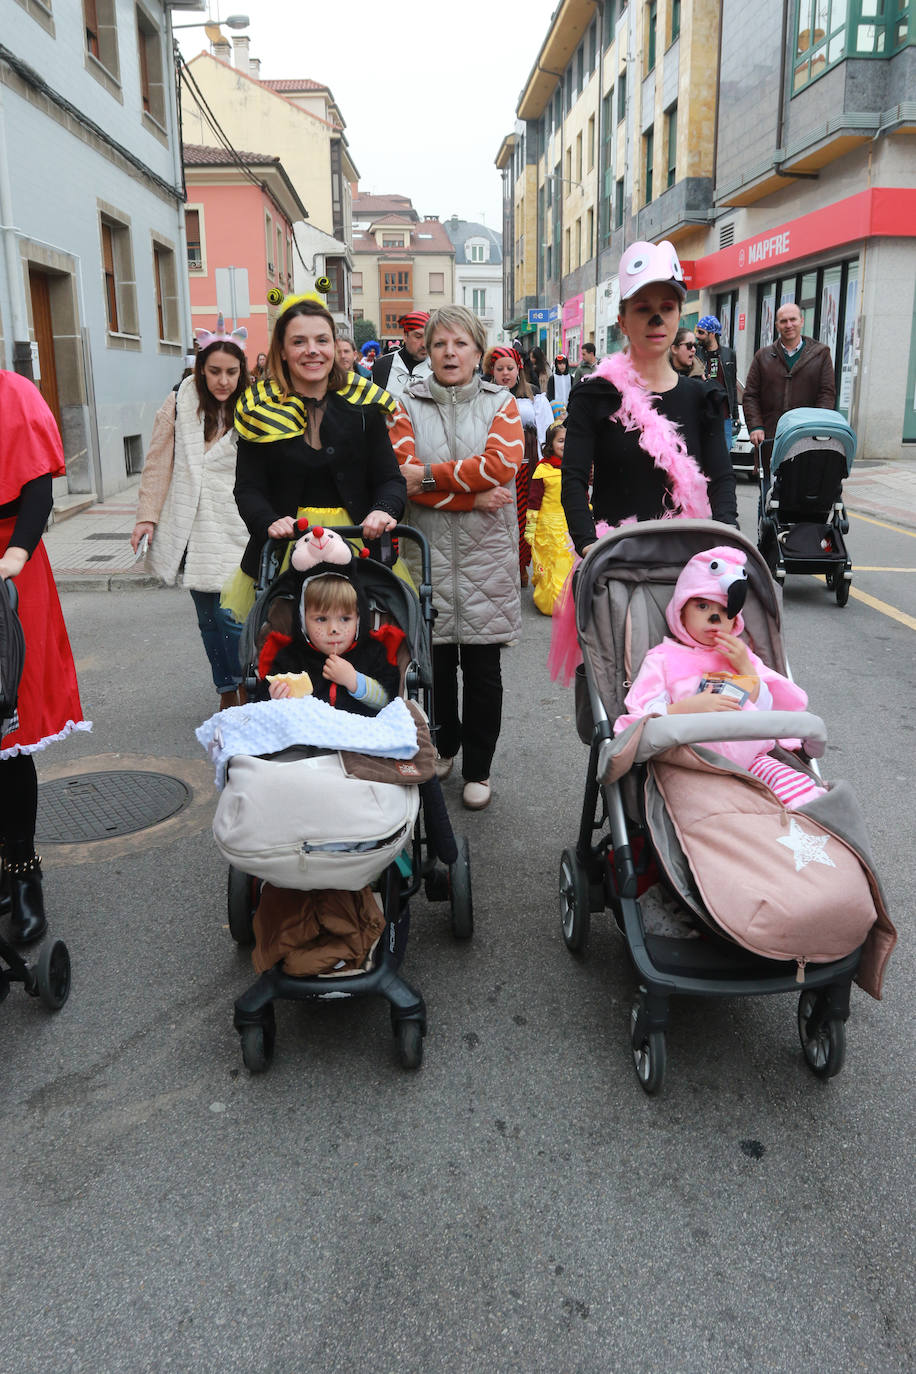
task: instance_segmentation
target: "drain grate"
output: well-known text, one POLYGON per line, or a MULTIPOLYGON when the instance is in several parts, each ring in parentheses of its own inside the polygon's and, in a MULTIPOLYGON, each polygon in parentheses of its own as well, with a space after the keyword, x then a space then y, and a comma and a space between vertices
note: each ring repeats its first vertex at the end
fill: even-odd
POLYGON ((169 775, 140 771, 113 771, 79 775, 40 784, 36 841, 41 844, 67 844, 93 841, 131 834, 148 828, 172 817, 186 807, 192 796, 191 790, 179 779, 169 775))

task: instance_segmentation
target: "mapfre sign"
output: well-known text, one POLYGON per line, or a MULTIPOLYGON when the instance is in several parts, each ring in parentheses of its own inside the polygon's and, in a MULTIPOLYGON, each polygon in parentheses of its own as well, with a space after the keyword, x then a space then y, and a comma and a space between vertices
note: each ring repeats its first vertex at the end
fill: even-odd
POLYGON ((697 260, 681 262, 688 288, 695 291, 756 274, 784 264, 797 262, 835 248, 881 236, 916 237, 916 188, 877 188, 867 190, 697 260))

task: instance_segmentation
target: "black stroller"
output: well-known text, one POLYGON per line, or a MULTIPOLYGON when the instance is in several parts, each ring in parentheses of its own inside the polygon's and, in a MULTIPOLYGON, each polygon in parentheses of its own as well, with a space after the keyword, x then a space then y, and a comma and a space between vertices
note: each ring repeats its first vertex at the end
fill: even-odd
MULTIPOLYGON (((274 999, 309 1000, 378 994, 388 999, 399 1061, 405 1069, 421 1066, 427 1015, 423 999, 399 973, 407 943, 410 899, 423 887, 428 901, 449 901, 453 936, 460 940, 470 939, 474 930, 469 851, 466 838, 455 840, 437 778, 420 785, 420 810, 407 849, 383 870, 378 882, 386 925, 367 971, 338 976, 293 977, 279 964, 261 975, 235 1003, 234 1025, 239 1032, 244 1063, 252 1074, 268 1069, 275 1043, 274 999)), ((404 633, 407 655, 402 667, 403 694, 421 705, 433 730, 431 647, 433 610, 429 548, 424 536, 409 526, 398 526, 380 541, 381 560, 358 558, 355 567, 375 621, 397 625, 404 633), (419 547, 422 575, 418 596, 389 566, 394 538, 413 540, 419 547)), ((277 576, 287 541, 269 541, 262 552, 255 604, 243 630, 240 652, 249 693, 256 687, 255 668, 263 638, 272 630, 288 633, 293 607, 282 573, 277 576)), ((228 913, 230 933, 239 945, 250 946, 254 942, 253 920, 262 887, 258 879, 231 866, 228 878, 228 913)), ((335 532, 347 539, 361 539, 360 527, 336 527, 335 532)), ((309 528, 301 521, 302 534, 309 528)))
MULTIPOLYGON (((576 728, 590 750, 577 845, 562 854, 559 883, 562 930, 567 948, 581 954, 588 942, 591 913, 611 908, 624 940, 638 986, 631 1010, 630 1040, 635 1071, 645 1093, 657 1092, 665 1074, 669 1000, 674 995, 728 997, 798 992, 798 1027, 805 1060, 817 1076, 830 1078, 842 1068, 851 984, 866 948, 871 966, 871 939, 844 958, 801 966, 756 955, 716 931, 652 773, 652 761, 665 749, 717 738, 804 737, 808 755, 788 755, 794 768, 823 752, 824 724, 808 712, 768 712, 662 716, 646 723, 634 766, 620 762, 622 737, 614 739, 613 722, 624 710, 624 698, 646 652, 667 634, 664 612, 683 564, 700 551, 726 543, 745 552, 749 587, 743 615, 754 650, 772 668, 786 674, 778 594, 761 555, 738 531, 710 521, 669 520, 629 524, 611 532, 592 547, 578 571, 575 599, 576 628, 583 659, 576 676, 576 728), (661 919, 648 919, 649 886, 661 894, 661 919)), ((892 926, 879 905, 877 968, 895 941, 892 926)), ((856 833, 850 842, 862 854, 861 837, 856 833)))
MULTIPOLYGON (((70 956, 66 945, 61 939, 46 939, 39 949, 37 961, 33 964, 24 959, 10 942, 0 935, 0 1002, 4 1001, 14 983, 21 983, 30 996, 39 998, 48 1009, 56 1011, 63 1006, 69 996, 71 976, 70 956)), ((0 578, 0 722, 14 715, 24 660, 25 648, 22 628, 17 615, 18 596, 14 581, 0 578)), ((0 914, 5 914, 11 907, 10 897, 4 887, 0 887, 0 914)))
POLYGON ((780 417, 772 444, 769 484, 762 470, 758 546, 777 582, 783 585, 787 573, 824 574, 828 590, 834 591, 839 607, 848 604, 852 580, 852 566, 844 540, 850 526, 842 497, 842 484, 852 467, 856 445, 856 435, 840 412, 814 408, 796 408, 780 417))

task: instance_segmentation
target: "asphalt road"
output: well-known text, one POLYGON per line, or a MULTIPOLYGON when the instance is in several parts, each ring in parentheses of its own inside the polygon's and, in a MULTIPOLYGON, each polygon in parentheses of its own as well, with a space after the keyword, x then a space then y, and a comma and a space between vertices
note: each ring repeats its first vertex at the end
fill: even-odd
MULTIPOLYGON (((673 1005, 665 1092, 648 1100, 633 1076, 626 1029, 632 982, 612 920, 594 918, 587 957, 575 960, 562 945, 555 888, 559 854, 575 837, 586 762, 567 694, 545 675, 549 624, 527 603, 522 643, 505 655, 506 717, 489 813, 461 813, 457 779, 445 784, 457 827, 471 837, 477 930, 470 946, 452 942, 445 908, 416 901, 405 973, 424 992, 431 1021, 423 1069, 414 1075, 397 1068, 385 1006, 368 1000, 279 1006, 277 1053, 270 1073, 254 1079, 242 1069, 231 1004, 252 975, 225 928, 225 870, 209 835, 211 788, 193 729, 214 704, 189 596, 173 590, 64 597, 93 732, 47 751, 40 773, 110 754, 181 761, 197 785, 197 803, 176 829, 91 846, 86 863, 48 853, 46 892, 55 932, 67 938, 75 967, 71 1001, 54 1017, 15 990, 3 1007, 2 1371, 62 1371, 474 1371, 898 1371, 914 1367, 912 1104, 913 721, 914 627, 856 598, 855 591, 916 617, 915 536, 853 519, 854 597, 843 611, 813 579, 789 578, 785 599, 789 660, 831 731, 825 773, 852 781, 869 820, 874 854, 900 934, 880 1005, 854 989, 845 1072, 827 1084, 815 1079, 800 1058, 793 997, 673 1005)), ((751 491, 740 493, 745 529, 753 528, 751 491)))

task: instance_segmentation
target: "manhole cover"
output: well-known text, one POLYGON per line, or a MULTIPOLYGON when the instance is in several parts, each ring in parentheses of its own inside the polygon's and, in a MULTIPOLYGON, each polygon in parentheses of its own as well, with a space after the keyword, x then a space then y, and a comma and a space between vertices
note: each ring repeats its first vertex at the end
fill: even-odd
POLYGON ((73 776, 40 784, 36 841, 45 844, 63 844, 93 841, 131 834, 166 820, 181 811, 191 800, 191 791, 181 780, 172 776, 148 772, 111 771, 73 776))

